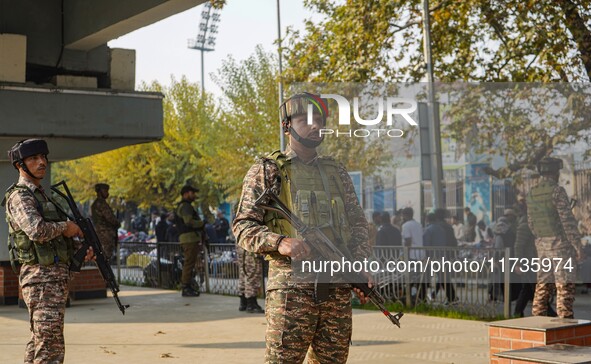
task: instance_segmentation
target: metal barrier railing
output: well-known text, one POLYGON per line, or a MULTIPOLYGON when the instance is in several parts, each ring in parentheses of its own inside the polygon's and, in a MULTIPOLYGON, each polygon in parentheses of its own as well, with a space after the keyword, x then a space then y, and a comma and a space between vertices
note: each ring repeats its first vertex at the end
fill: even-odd
MULTIPOLYGON (((152 287, 158 287, 170 289, 179 288, 183 262, 181 245, 177 242, 147 243, 143 242, 120 242, 119 257, 120 263, 117 267, 117 275, 120 282, 124 284, 152 287)), ((208 268, 205 273, 204 283, 201 288, 203 292, 222 294, 238 294, 238 269, 237 258, 234 244, 210 244, 204 255, 208 268)))
MULTIPOLYGON (((374 246, 374 254, 372 260, 378 262, 380 269, 373 274, 374 281, 381 294, 389 301, 401 303, 409 307, 423 302, 433 306, 448 307, 453 310, 466 312, 481 317, 495 317, 499 315, 510 317, 509 272, 501 272, 498 262, 503 258, 509 259, 509 249, 474 248, 470 247, 429 247, 419 248, 374 246), (457 268, 455 272, 436 270, 442 259, 453 269, 453 264, 457 268)), ((121 283, 125 284, 176 289, 180 286, 180 279, 182 268, 182 251, 179 243, 153 243, 121 242, 119 252, 120 264, 117 268, 117 274, 121 283)), ((205 255, 207 269, 202 291, 212 293, 238 295, 238 286, 239 264, 234 244, 210 244, 205 255)))
POLYGON ((420 248, 398 247, 378 247, 374 247, 374 259, 380 263, 380 271, 374 273, 374 281, 381 294, 389 301, 401 303, 409 307, 423 302, 431 305, 448 307, 482 317, 495 317, 501 314, 510 318, 510 277, 508 271, 502 272, 498 263, 503 258, 508 261, 509 249, 474 248, 470 247, 426 247, 420 248))

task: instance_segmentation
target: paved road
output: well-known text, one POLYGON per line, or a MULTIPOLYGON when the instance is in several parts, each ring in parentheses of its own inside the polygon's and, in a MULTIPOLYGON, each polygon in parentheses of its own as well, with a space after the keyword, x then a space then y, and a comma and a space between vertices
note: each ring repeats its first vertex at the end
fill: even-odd
MULTIPOLYGON (((265 320, 263 315, 250 314, 237 311, 237 297, 205 294, 197 298, 183 298, 175 291, 123 286, 121 300, 132 305, 124 317, 120 314, 111 298, 106 299, 75 301, 66 314, 66 338, 67 346, 66 363, 127 363, 263 363, 265 320)), ((408 314, 402 318, 402 330, 392 326, 379 312, 354 310, 354 330, 350 355, 348 363, 370 363, 374 364, 391 363, 488 363, 488 347, 487 328, 483 322, 438 318, 408 314)), ((0 306, 0 363, 21 363, 24 347, 29 335, 26 311, 15 306, 0 306)), ((577 318, 591 319, 591 295, 578 295, 576 303, 577 318)))

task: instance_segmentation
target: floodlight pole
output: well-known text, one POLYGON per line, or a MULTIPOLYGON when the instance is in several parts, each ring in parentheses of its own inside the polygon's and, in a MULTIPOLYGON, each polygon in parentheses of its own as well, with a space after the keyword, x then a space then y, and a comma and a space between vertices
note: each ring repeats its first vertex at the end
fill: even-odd
POLYGON ((188 48, 193 49, 200 50, 201 54, 201 92, 204 93, 205 76, 204 71, 204 53, 208 51, 213 51, 215 44, 215 34, 217 33, 217 29, 216 23, 219 22, 219 16, 217 13, 218 9, 213 9, 211 3, 209 2, 204 5, 204 9, 202 12, 202 16, 200 26, 200 30, 197 38, 193 40, 189 38, 188 44, 188 48), (207 39, 208 31, 212 34, 207 39), (210 23, 210 18, 212 19, 211 24, 210 23))
MULTIPOLYGON (((280 8, 280 0, 277 0, 277 21, 278 43, 278 52, 279 74, 279 105, 282 105, 284 101, 283 82, 282 71, 283 73, 282 62, 282 40, 281 31, 280 8)), ((286 143, 285 140, 285 136, 281 122, 281 112, 279 109, 279 133, 280 149, 281 151, 285 150, 286 143)))
POLYGON ((440 130, 439 115, 436 115, 435 102, 435 89, 431 49, 430 30, 430 23, 429 0, 423 0, 423 19, 424 41, 424 53, 427 76, 428 98, 428 119, 430 124, 429 132, 431 160, 432 199, 434 208, 443 208, 443 192, 442 183, 443 177, 442 166, 441 143, 441 135, 440 130))

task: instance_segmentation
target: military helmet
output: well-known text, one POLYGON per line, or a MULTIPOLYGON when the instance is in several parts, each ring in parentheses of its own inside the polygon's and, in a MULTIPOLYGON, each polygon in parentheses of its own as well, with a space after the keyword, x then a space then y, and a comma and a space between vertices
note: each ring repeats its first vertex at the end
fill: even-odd
POLYGON ((26 158, 32 156, 39 154, 43 154, 47 157, 49 153, 48 147, 46 141, 41 139, 28 139, 17 142, 8 152, 8 156, 12 165, 17 169, 16 163, 21 162, 26 158))
POLYGON ((110 186, 108 184, 104 183, 99 183, 95 184, 95 192, 99 192, 101 190, 109 190, 110 188, 110 186))
POLYGON ((562 159, 550 157, 543 157, 537 164, 537 169, 540 174, 552 174, 559 173, 559 170, 563 168, 563 163, 562 159))
POLYGON ((329 112, 326 100, 317 95, 306 92, 302 93, 299 93, 292 96, 283 102, 280 107, 281 119, 282 125, 285 132, 289 131, 291 118, 296 115, 307 114, 309 104, 313 105, 313 112, 321 115, 325 126, 329 112))

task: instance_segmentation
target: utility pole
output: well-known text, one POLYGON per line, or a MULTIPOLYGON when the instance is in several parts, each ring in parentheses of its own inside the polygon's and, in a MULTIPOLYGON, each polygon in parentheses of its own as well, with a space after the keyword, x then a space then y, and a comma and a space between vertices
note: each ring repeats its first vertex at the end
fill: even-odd
POLYGON ((200 50, 201 54, 201 87, 202 95, 204 92, 205 75, 204 72, 204 52, 214 51, 216 36, 218 29, 218 24, 220 20, 220 9, 214 8, 212 7, 211 2, 206 2, 203 9, 199 26, 199 32, 196 39, 188 39, 188 48, 193 49, 200 50))
POLYGON ((443 177, 442 166, 441 143, 441 138, 439 118, 435 111, 435 89, 432 58, 431 52, 430 29, 430 23, 429 0, 423 0, 423 19, 424 41, 424 54, 427 76, 428 98, 427 109, 428 107, 428 118, 430 125, 429 130, 430 142, 431 164, 432 198, 434 208, 443 208, 443 192, 442 183, 443 177))
MULTIPOLYGON (((279 105, 282 105, 284 101, 283 83, 282 72, 283 72, 282 65, 282 44, 281 27, 281 23, 280 4, 280 0, 277 0, 277 21, 278 43, 278 51, 279 73, 279 105)), ((280 149, 282 152, 285 148, 285 136, 281 122, 281 110, 279 110, 279 121, 280 149)))

